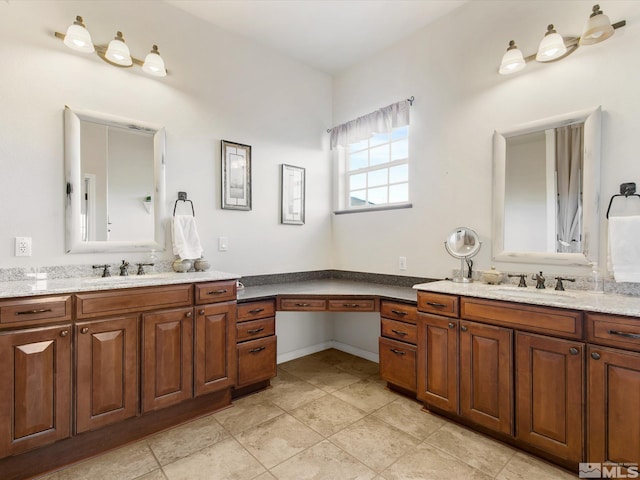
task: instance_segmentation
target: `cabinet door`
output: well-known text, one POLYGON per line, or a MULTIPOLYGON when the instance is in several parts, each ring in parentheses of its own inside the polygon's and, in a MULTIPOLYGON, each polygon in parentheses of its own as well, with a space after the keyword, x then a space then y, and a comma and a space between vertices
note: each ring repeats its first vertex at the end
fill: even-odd
POLYGON ((71 436, 71 325, 66 324, 53 327, 38 328, 0 334, 0 392, 0 457, 16 454, 71 436))
POLYGON ((517 438, 554 456, 572 462, 582 462, 584 419, 583 407, 584 371, 584 344, 577 342, 518 332, 516 336, 516 404, 517 438))
POLYGON ((77 323, 75 327, 76 342, 76 433, 95 429, 136 415, 138 410, 138 316, 130 316, 106 320, 77 323))
POLYGON ((458 343, 457 320, 435 315, 420 313, 418 317, 418 354, 417 377, 417 397, 425 403, 453 413, 458 413, 458 343))
POLYGON ((277 339, 275 335, 264 338, 245 342, 237 345, 238 367, 238 377, 237 381, 238 387, 242 387, 246 386, 270 379, 276 376, 277 339))
POLYGON ((224 303, 197 307, 195 342, 195 395, 197 396, 233 386, 235 382, 235 326, 236 306, 235 302, 224 303))
POLYGON ((478 424, 510 435, 513 434, 513 389, 512 372, 513 354, 512 342, 513 330, 504 328, 465 321, 460 321, 460 414, 478 424))
POLYGON ((589 379, 588 386, 588 462, 639 463, 640 456, 640 354, 593 346, 588 346, 588 356, 589 379))
POLYGON ((193 317, 191 308, 181 308, 143 315, 143 332, 142 393, 142 410, 146 412, 166 407, 175 404, 192 397, 193 383, 193 317))

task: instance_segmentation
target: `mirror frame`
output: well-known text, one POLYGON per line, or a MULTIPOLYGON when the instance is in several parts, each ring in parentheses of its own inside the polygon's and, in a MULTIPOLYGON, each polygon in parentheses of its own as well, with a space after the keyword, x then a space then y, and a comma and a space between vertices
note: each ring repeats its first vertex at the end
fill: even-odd
POLYGON ((493 143, 493 182, 492 257, 494 261, 543 264, 560 265, 588 265, 599 260, 600 177, 601 149, 601 106, 560 115, 528 123, 506 130, 494 132, 493 143), (504 235, 505 231, 504 220, 505 202, 506 142, 508 138, 538 131, 576 123, 584 123, 582 212, 583 218, 583 253, 565 253, 522 251, 506 251, 504 247, 504 235))
POLYGON ((166 213, 165 166, 165 131, 162 127, 97 112, 73 110, 65 105, 64 116, 64 140, 66 211, 66 253, 89 253, 134 252, 156 250, 161 251, 165 249, 165 235, 164 222, 166 213), (87 120, 106 125, 137 130, 146 130, 154 133, 153 137, 154 151, 154 183, 155 187, 154 204, 154 239, 147 241, 82 241, 80 212, 81 208, 81 120, 87 120))

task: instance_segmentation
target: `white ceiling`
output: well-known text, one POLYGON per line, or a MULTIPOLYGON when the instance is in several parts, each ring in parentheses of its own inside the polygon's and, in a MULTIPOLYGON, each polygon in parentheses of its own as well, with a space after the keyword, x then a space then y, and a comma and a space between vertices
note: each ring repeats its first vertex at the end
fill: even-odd
POLYGON ((369 57, 464 4, 468 0, 164 0, 170 4, 217 26, 255 40, 316 69, 331 74, 337 73, 369 57))

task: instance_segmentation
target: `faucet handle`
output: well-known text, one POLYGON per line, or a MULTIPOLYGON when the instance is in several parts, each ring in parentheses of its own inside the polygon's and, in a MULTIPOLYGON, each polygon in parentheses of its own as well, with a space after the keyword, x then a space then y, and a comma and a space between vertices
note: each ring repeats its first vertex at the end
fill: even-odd
POLYGON ((102 265, 94 265, 92 266, 94 270, 95 269, 102 268, 103 270, 102 277, 110 277, 111 275, 110 271, 109 270, 110 266, 109 264, 106 264, 102 265))
POLYGON ((519 277, 520 280, 519 281, 518 287, 526 287, 526 274, 508 274, 508 277, 511 278, 515 277, 519 277))
POLYGON ((119 266, 120 270, 120 276, 128 276, 128 272, 129 262, 128 262, 123 259, 122 262, 123 263, 119 266))
POLYGON ((575 282, 575 278, 574 278, 554 277, 557 281, 555 288, 555 290, 560 291, 565 291, 564 286, 562 282, 565 281, 575 282))
POLYGON ((137 263, 138 268, 137 273, 137 275, 145 275, 144 266, 153 266, 156 264, 152 263, 137 263))

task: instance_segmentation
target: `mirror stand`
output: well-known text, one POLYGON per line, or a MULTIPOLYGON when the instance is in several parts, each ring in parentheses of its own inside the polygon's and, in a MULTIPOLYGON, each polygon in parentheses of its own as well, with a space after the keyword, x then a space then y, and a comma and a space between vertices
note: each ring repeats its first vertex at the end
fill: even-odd
POLYGON ((459 227, 450 232, 444 243, 447 251, 452 257, 460 259, 461 265, 459 275, 453 278, 453 282, 460 283, 469 283, 473 282, 472 275, 472 267, 473 263, 471 258, 477 254, 480 248, 481 243, 477 234, 474 230, 466 227, 459 227), (465 274, 465 262, 469 268, 466 276, 465 274))

